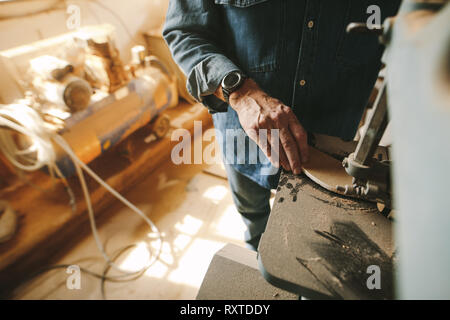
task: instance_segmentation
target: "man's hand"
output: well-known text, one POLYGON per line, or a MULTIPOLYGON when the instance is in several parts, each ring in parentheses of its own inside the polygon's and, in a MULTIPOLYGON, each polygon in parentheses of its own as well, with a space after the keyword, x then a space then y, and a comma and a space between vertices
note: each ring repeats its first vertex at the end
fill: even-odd
POLYGON ((261 90, 253 80, 247 79, 241 87, 230 95, 229 100, 231 106, 237 113, 241 124, 244 130, 251 139, 255 141, 264 152, 274 166, 279 167, 279 164, 286 170, 293 171, 295 175, 301 173, 302 164, 308 161, 309 152, 308 154, 307 134, 291 109, 275 98, 271 97, 261 90), (274 146, 274 141, 272 141, 270 133, 272 129, 279 129, 278 151, 274 146), (267 129, 267 141, 261 141, 258 133, 260 129, 267 129), (279 159, 278 163, 274 154, 278 154, 279 159))

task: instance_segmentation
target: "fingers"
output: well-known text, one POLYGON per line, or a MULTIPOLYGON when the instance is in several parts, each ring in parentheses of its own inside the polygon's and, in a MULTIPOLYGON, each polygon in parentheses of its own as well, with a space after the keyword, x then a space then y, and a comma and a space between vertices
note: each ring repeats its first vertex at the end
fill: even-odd
POLYGON ((280 162, 283 168, 287 171, 292 171, 291 167, 288 160, 287 156, 284 150, 282 149, 280 149, 280 155, 279 153, 280 162))
POLYGON ((279 167, 279 163, 286 171, 292 171, 296 174, 300 174, 302 169, 302 163, 308 161, 309 153, 307 141, 307 135, 305 131, 290 108, 282 105, 270 113, 270 117, 261 117, 259 120, 260 127, 267 129, 267 136, 268 144, 259 142, 258 145, 264 150, 266 155, 274 166, 279 167), (277 134, 272 130, 278 129, 277 134))
POLYGON ((281 143, 282 149, 286 155, 290 167, 295 174, 300 174, 302 169, 301 166, 303 160, 307 161, 308 151, 306 147, 305 156, 302 158, 301 148, 305 150, 305 142, 307 147, 307 143, 305 139, 306 135, 304 130, 298 121, 296 117, 290 108, 282 104, 275 110, 277 111, 271 113, 275 128, 279 128, 279 138, 281 143), (296 141, 301 138, 300 142, 296 141))
POLYGON ((307 133, 298 121, 292 111, 292 117, 289 118, 289 128, 295 139, 298 149, 299 149, 302 163, 304 163, 308 162, 309 158, 309 148, 307 140, 307 133))
POLYGON ((280 145, 279 132, 276 134, 271 134, 273 129, 269 130, 268 131, 268 142, 270 146, 270 156, 269 158, 272 163, 274 166, 279 167, 278 163, 287 171, 291 171, 291 168, 286 154, 283 148, 280 148, 280 145))
POLYGON ((266 131, 260 131, 261 134, 249 134, 249 137, 255 141, 259 147, 270 161, 272 165, 278 168, 281 166, 287 171, 291 171, 288 159, 283 149, 279 147, 279 134, 272 135, 271 133, 273 129, 263 129, 266 131))
POLYGON ((238 113, 241 124, 251 139, 256 142, 259 147, 275 167, 281 166, 288 171, 292 171, 296 174, 300 174, 302 169, 302 163, 307 162, 309 156, 307 140, 307 134, 291 109, 283 104, 279 101, 270 97, 263 96, 260 100, 256 99, 252 99, 246 104, 247 108, 242 108, 238 113))
POLYGON ((299 151, 296 143, 289 129, 290 128, 285 127, 280 129, 280 138, 281 144, 285 152, 289 162, 290 166, 295 174, 300 174, 302 169, 301 168, 301 161, 299 151))

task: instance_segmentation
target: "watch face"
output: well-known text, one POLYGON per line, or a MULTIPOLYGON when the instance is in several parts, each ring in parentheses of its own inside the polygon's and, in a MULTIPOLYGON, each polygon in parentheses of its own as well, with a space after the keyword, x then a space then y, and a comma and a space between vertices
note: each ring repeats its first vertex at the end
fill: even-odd
POLYGON ((223 79, 223 87, 227 89, 231 89, 238 85, 241 79, 241 75, 237 72, 233 72, 229 74, 223 79))

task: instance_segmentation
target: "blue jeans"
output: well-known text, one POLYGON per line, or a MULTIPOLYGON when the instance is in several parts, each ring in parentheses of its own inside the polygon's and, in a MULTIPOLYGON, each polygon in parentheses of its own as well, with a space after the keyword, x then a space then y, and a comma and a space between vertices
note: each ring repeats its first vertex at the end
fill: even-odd
POLYGON ((245 239, 248 248, 256 251, 262 234, 265 230, 270 212, 270 204, 269 202, 271 193, 270 189, 266 189, 242 174, 230 165, 228 164, 224 164, 226 169, 234 203, 243 220, 247 227, 245 234, 245 239))

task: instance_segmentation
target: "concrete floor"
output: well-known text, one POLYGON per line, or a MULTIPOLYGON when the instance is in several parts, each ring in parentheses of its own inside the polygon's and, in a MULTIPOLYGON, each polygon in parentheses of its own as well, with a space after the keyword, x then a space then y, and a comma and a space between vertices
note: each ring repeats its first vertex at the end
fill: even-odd
MULTIPOLYGON (((244 247, 243 236, 245 227, 233 204, 227 180, 202 172, 208 165, 175 165, 168 163, 124 195, 132 202, 145 212, 155 223, 164 236, 162 253, 158 261, 148 269, 146 273, 137 280, 119 283, 107 282, 105 291, 107 299, 195 299, 197 293, 213 255, 227 243, 233 243, 244 247)), ((115 251, 129 244, 138 243, 138 245, 125 253, 116 263, 122 268, 131 271, 137 270, 146 263, 149 254, 144 245, 150 231, 141 218, 117 202, 109 208, 108 218, 99 227, 99 234, 110 255, 115 251)), ((52 270, 35 278, 15 291, 14 298, 19 299, 101 299, 100 280, 82 272, 81 277, 81 289, 69 290, 66 285, 66 281, 70 274, 64 268, 52 270)), ((75 264, 101 274, 105 265, 92 236, 89 232, 86 237, 65 253, 57 264, 75 264)), ((117 274, 114 270, 109 275, 117 274)))

